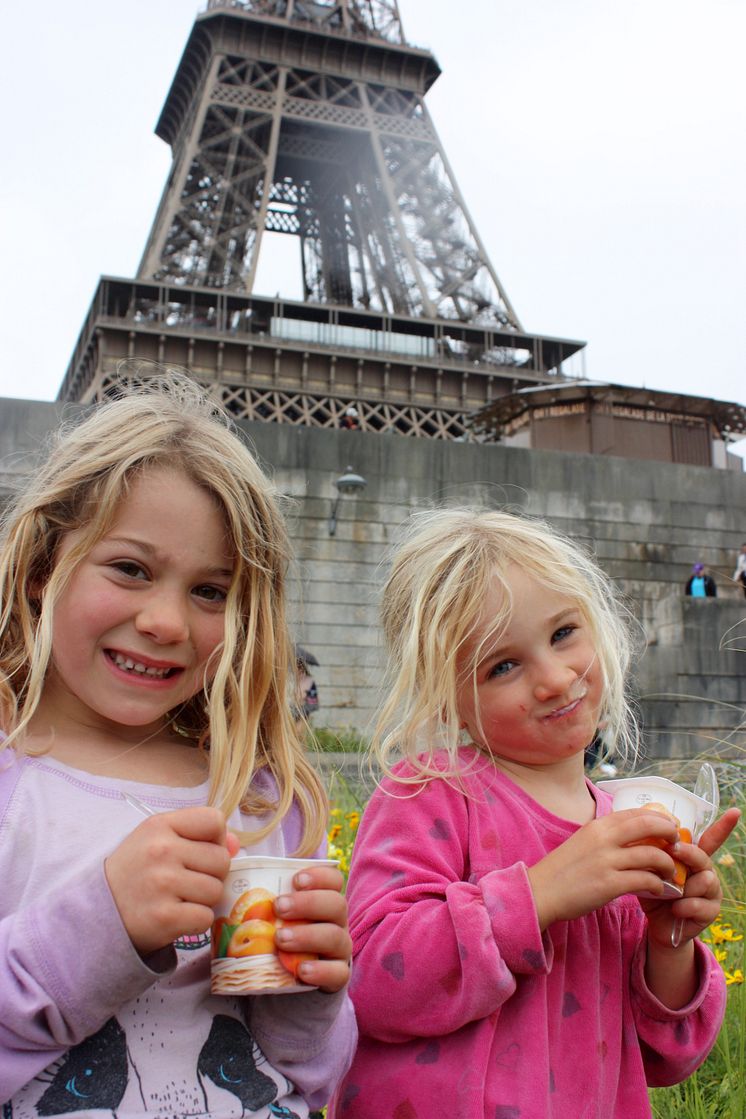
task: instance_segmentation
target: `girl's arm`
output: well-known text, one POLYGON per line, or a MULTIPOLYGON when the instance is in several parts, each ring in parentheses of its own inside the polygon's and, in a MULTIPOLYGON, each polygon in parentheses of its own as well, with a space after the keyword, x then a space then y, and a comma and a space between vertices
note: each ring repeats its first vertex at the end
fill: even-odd
POLYGON ((734 808, 727 811, 704 833, 697 845, 680 844, 676 852, 677 858, 688 866, 689 870, 683 899, 670 903, 641 899, 641 904, 646 914, 648 931, 645 976, 650 991, 667 1007, 677 1010, 691 1001, 699 988, 701 979, 694 950, 694 938, 703 932, 718 916, 722 900, 722 889, 711 859, 738 823, 740 812, 734 808), (677 919, 683 922, 679 946, 674 947, 671 942, 672 927, 677 919))
POLYGON ((102 864, 94 874, 87 873, 0 921, 0 1101, 7 1101, 13 1094, 69 1048, 98 1031, 124 1002, 147 990, 163 972, 176 965, 173 950, 143 963, 126 932, 110 892, 102 864))
POLYGON ((644 899, 639 902, 646 912, 645 934, 641 937, 633 963, 631 979, 631 1002, 648 1082, 652 1086, 667 1086, 685 1080, 705 1059, 717 1037, 725 1009, 726 991, 723 972, 713 955, 696 937, 717 917, 723 893, 710 859, 738 823, 740 812, 730 808, 701 837, 698 845, 681 844, 675 855, 690 867, 684 898, 671 904, 644 899), (674 948, 671 943, 672 923, 678 918, 683 921, 680 947, 674 948))
MULTIPOLYGON (((539 929, 525 865, 521 863, 484 873, 478 881, 469 882, 469 800, 443 780, 433 780, 414 796, 410 788, 388 782, 374 794, 366 809, 356 842, 348 891, 351 930, 355 955, 351 989, 361 1033, 389 1042, 446 1034, 496 1011, 516 990, 516 975, 546 973, 552 965, 552 945, 539 929)), ((497 838, 493 836, 493 854, 497 853, 497 838)))
MULTIPOLYGON (((348 930, 347 907, 342 895, 343 881, 341 873, 333 868, 320 866, 308 869, 296 876, 296 891, 279 899, 276 907, 283 918, 308 920, 310 924, 285 928, 292 941, 282 945, 283 949, 319 954, 319 961, 308 961, 299 968, 299 977, 319 987, 304 994, 258 996, 248 1000, 250 1027, 256 1041, 273 1066, 293 1082, 311 1108, 321 1107, 326 1103, 351 1064, 357 1039, 354 1011, 347 992, 351 946, 348 930)), ((295 803, 282 825, 285 852, 290 855, 296 850, 301 833, 299 809, 295 803)), ((316 853, 317 858, 327 858, 325 841, 316 853)))
POLYGON ((726 1001, 725 977, 713 954, 698 940, 689 943, 693 970, 696 977, 695 991, 690 1001, 674 1010, 663 1002, 649 988, 646 973, 649 959, 643 930, 632 964, 630 980, 631 1007, 645 1070, 647 1084, 652 1087, 670 1086, 686 1079, 702 1064, 715 1042, 723 1019, 726 1001))
POLYGON ((251 1000, 249 1027, 257 1043, 274 1068, 289 1078, 312 1109, 323 1107, 329 1100, 336 1087, 350 1067, 357 1040, 357 1031, 354 1012, 346 991, 330 994, 310 990, 308 994, 270 995, 257 996, 251 1000))

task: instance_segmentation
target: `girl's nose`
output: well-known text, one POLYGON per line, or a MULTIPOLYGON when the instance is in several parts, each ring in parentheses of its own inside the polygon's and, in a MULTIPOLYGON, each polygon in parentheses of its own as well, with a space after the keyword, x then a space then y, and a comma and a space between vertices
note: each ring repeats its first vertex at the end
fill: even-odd
POLYGON ((566 694, 578 678, 578 674, 573 668, 559 660, 548 658, 541 666, 537 676, 534 691, 537 699, 541 702, 566 694))
POLYGON ((168 595, 161 590, 142 603, 135 622, 137 631, 145 635, 158 644, 175 644, 186 640, 189 634, 186 610, 176 595, 168 595))

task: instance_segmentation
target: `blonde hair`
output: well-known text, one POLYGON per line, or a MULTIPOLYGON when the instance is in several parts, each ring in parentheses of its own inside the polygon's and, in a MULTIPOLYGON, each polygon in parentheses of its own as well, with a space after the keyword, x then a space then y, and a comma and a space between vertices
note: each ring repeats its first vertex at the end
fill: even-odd
POLYGON ((10 743, 23 752, 24 732, 38 705, 51 655, 53 606, 77 565, 109 530, 131 482, 149 467, 177 468, 212 497, 224 517, 236 563, 226 603, 224 638, 215 653, 217 664, 211 681, 172 716, 176 728, 197 740, 209 763, 210 804, 217 804, 227 816, 238 806, 255 815, 273 808, 271 823, 252 835, 256 840, 272 830, 297 796, 304 823, 299 853, 315 851, 323 836, 327 805, 321 781, 307 760, 292 719, 288 699, 294 653, 285 618, 285 587, 290 548, 274 488, 226 416, 189 377, 171 373, 151 379, 98 406, 77 425, 61 427, 45 462, 5 514, 0 539, 0 717, 10 743), (249 786, 260 769, 272 774, 278 789, 276 804, 249 786), (60 541, 74 530, 81 534, 74 547, 57 560, 60 541))
POLYGON ((417 774, 411 781, 446 773, 440 762, 435 769, 434 755, 445 748, 449 761, 448 775, 457 776, 460 739, 457 691, 468 672, 474 681, 479 650, 475 648, 465 671, 463 664, 464 652, 481 622, 485 599, 495 577, 503 589, 502 607, 492 621, 489 639, 499 638, 511 619, 512 601, 506 574, 512 564, 575 602, 589 625, 602 676, 604 742, 623 756, 636 756, 639 736, 626 691, 626 677, 633 650, 631 618, 607 576, 583 549, 544 523, 509 513, 467 508, 447 508, 414 514, 404 540, 394 553, 391 570, 383 590, 381 614, 388 655, 387 696, 372 736, 372 752, 383 772, 390 775, 393 762, 400 755, 410 760, 417 774))

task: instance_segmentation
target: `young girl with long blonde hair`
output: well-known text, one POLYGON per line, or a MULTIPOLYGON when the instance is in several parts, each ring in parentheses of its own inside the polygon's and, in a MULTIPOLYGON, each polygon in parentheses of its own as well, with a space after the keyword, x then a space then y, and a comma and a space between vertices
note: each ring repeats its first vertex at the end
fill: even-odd
POLYGON ((6 514, 0 546, 0 882, 0 1093, 5 1119, 58 1115, 304 1116, 325 1101, 350 1060, 356 1031, 346 989, 350 949, 341 874, 324 864, 305 871, 274 908, 289 921, 278 934, 288 951, 310 956, 298 971, 309 992, 234 998, 211 995, 209 929, 231 858, 242 844, 250 853, 323 855, 326 814, 325 794, 299 743, 289 708, 293 651, 285 621, 286 533, 273 488, 228 420, 190 379, 172 374, 96 407, 82 422, 62 429, 47 458, 6 514))
POLYGON ((608 579, 580 547, 539 523, 505 513, 453 509, 420 514, 394 560, 383 594, 382 618, 389 656, 390 692, 373 742, 384 778, 365 811, 354 851, 348 893, 355 962, 351 992, 361 1033, 358 1053, 332 1107, 333 1119, 412 1119, 433 1116, 498 1119, 635 1119, 650 1115, 646 1086, 671 1084, 690 1075, 715 1042, 725 1003, 724 977, 713 955, 697 937, 717 915, 722 892, 709 857, 733 828, 739 813, 731 809, 694 845, 681 843, 672 818, 640 809, 611 813, 611 797, 584 778, 584 751, 601 725, 613 751, 634 750, 636 734, 624 688, 632 650, 627 622, 608 579), (672 846, 690 871, 683 898, 662 901, 663 880, 672 876, 672 846), (684 922, 680 947, 671 946, 673 921, 684 922))

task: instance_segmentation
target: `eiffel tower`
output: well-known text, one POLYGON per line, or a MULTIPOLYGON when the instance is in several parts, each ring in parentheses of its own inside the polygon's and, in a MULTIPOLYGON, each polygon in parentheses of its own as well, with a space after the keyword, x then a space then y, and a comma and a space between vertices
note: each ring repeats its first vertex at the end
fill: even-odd
POLYGON ((173 163, 135 280, 102 276, 58 399, 88 401, 105 397, 124 378, 151 362, 184 366, 239 418, 326 427, 340 426, 352 405, 361 429, 447 439, 465 437, 469 413, 520 388, 564 382, 563 364, 583 343, 525 333, 487 256, 424 104, 425 95, 441 71, 431 52, 406 43, 396 0, 211 0, 197 17, 155 131, 172 148, 173 163), (256 292, 257 268, 263 241, 270 251, 271 233, 296 238, 301 300, 256 292))

